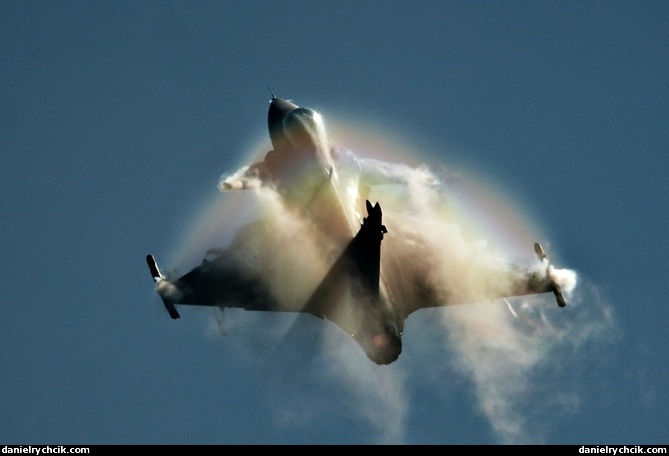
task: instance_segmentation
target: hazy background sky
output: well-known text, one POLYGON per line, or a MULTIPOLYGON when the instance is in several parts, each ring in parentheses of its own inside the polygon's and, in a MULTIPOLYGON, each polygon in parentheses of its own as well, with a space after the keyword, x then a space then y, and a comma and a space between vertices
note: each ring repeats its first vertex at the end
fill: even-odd
MULTIPOLYGON (((0 444, 436 443, 665 444, 669 441, 669 399, 667 273, 669 96, 669 3, 660 1, 356 1, 202 2, 0 1, 0 98, 2 303, 0 377, 0 444), (216 188, 220 175, 247 162, 252 152, 266 143, 267 86, 279 97, 289 98, 370 136, 359 143, 398 145, 390 158, 423 161, 473 174, 526 220, 558 265, 577 270, 581 292, 575 304, 560 310, 547 298, 545 312, 522 308, 526 321, 546 323, 500 350, 495 338, 509 328, 497 328, 472 351, 461 350, 452 341, 478 337, 451 308, 425 311, 408 319, 402 356, 392 366, 375 366, 331 324, 304 317, 297 325, 284 315, 258 315, 240 311, 226 314, 227 337, 218 335, 210 309, 185 308, 179 321, 170 320, 154 290, 144 257, 152 252, 166 269, 184 266, 184 244, 219 215, 209 213, 225 197, 216 188), (342 352, 322 350, 333 338, 342 352)), ((492 303, 489 312, 507 311, 492 303)))

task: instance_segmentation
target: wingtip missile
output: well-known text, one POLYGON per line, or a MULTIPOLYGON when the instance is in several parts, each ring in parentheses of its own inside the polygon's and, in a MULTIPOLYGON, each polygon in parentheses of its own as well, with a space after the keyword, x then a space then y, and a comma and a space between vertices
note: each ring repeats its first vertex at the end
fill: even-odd
POLYGON ((164 280, 165 278, 160 271, 157 265, 155 258, 150 254, 146 255, 146 260, 150 270, 152 277, 156 283, 160 281, 160 280, 164 280))
MULTIPOLYGON (((551 283, 553 293, 555 297, 557 303, 559 307, 566 307, 566 300, 559 284, 553 279, 550 276, 551 266, 549 262, 546 269, 546 277, 551 283)), ((534 249, 540 261, 547 260, 547 256, 540 243, 534 243, 534 249)))
POLYGON ((562 308, 566 306, 566 300, 564 296, 560 286, 554 282, 554 288, 553 292, 556 299, 558 306, 562 308))
POLYGON ((176 319, 180 318, 180 315, 176 309, 173 302, 166 296, 164 285, 171 285, 161 272, 153 255, 150 254, 146 256, 146 260, 155 283, 156 283, 156 289, 161 298, 166 309, 172 319, 176 319))

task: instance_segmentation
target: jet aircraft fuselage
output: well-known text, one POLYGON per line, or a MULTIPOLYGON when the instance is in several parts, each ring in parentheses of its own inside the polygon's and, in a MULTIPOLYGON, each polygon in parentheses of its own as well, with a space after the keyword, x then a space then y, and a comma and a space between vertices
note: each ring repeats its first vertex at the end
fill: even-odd
MULTIPOLYGON (((553 292, 561 307, 566 305, 561 288, 551 276, 547 261, 546 276, 515 268, 504 272, 485 290, 461 290, 456 282, 451 289, 435 285, 429 276, 434 274, 427 258, 435 253, 421 246, 420 238, 411 233, 421 231, 420 223, 411 230, 390 230, 389 236, 407 237, 404 243, 396 240, 391 251, 381 249, 386 230, 380 203, 373 204, 367 199, 371 182, 361 172, 348 187, 356 195, 340 195, 339 174, 322 118, 317 112, 272 95, 268 112, 268 127, 272 148, 263 159, 245 168, 220 184, 220 189, 229 190, 269 187, 278 194, 287 211, 292 211, 318 231, 322 257, 330 258, 327 271, 303 303, 286 303, 276 296, 265 274, 240 261, 231 247, 212 260, 207 260, 176 280, 164 277, 151 254, 146 258, 158 292, 171 317, 180 318, 174 304, 183 304, 242 308, 247 310, 303 312, 332 321, 355 340, 371 360, 378 364, 390 364, 398 358, 402 350, 402 334, 406 318, 414 311, 425 308, 529 294, 553 292), (427 265, 415 271, 407 271, 403 268, 409 258, 413 264, 422 261, 427 265)), ((534 250, 543 262, 546 255, 537 243, 534 250)), ((298 257, 302 252, 281 252, 298 257)))

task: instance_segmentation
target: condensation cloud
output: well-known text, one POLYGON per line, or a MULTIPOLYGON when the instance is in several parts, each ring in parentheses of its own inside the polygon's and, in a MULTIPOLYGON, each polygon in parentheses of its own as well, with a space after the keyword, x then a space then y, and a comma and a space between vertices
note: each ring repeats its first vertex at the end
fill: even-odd
MULTIPOLYGON (((580 405, 579 377, 584 356, 608 339, 614 322, 608 306, 599 299, 593 286, 571 269, 549 268, 549 273, 562 285, 570 305, 560 310, 550 294, 429 310, 439 317, 441 332, 427 332, 430 343, 405 352, 390 366, 378 366, 370 362, 354 341, 331 323, 308 316, 284 314, 272 320, 271 316, 232 310, 226 318, 227 343, 251 359, 263 358, 270 373, 268 401, 277 427, 288 430, 317 425, 327 419, 352 420, 361 427, 360 443, 403 443, 411 440, 406 434, 413 384, 429 382, 443 395, 454 394, 435 372, 435 357, 445 356, 441 364, 463 380, 459 387, 468 389, 474 398, 473 409, 487 420, 501 443, 541 443, 550 429, 550 415, 573 413, 580 405), (416 359, 405 359, 411 351, 416 359)), ((337 151, 343 165, 341 195, 354 194, 346 187, 345 172, 365 169, 387 180, 372 188, 370 199, 381 202, 388 232, 381 246, 385 255, 401 257, 403 269, 423 274, 436 289, 446 293, 461 293, 469 298, 490 289, 501 290, 505 286, 491 271, 505 271, 510 259, 522 262, 521 266, 545 271, 549 265, 534 258, 531 242, 541 240, 519 212, 509 217, 513 203, 486 217, 501 223, 489 225, 490 238, 481 235, 486 229, 469 230, 478 221, 468 219, 460 201, 454 201, 465 187, 478 184, 473 178, 431 169, 428 165, 408 166, 399 161, 363 158, 345 149, 337 151), (531 233, 539 238, 527 240, 527 251, 517 250, 522 243, 500 244, 496 226, 512 231, 514 223, 522 234, 531 233)), ((203 211, 202 224, 192 229, 178 256, 185 257, 230 242, 248 264, 263 272, 276 299, 289 303, 302 304, 321 280, 333 258, 328 257, 325 239, 284 206, 273 191, 256 186, 241 191, 242 197, 229 193, 203 211), (215 241, 212 226, 229 233, 234 225, 238 231, 215 241)), ((224 175, 223 180, 231 182, 246 169, 224 175)), ((478 193, 480 206, 472 206, 472 213, 488 206, 478 193)), ((404 299, 422 299, 417 294, 404 299)), ((404 329, 416 330, 413 323, 404 329)), ((468 204, 477 205, 475 197, 468 204)))

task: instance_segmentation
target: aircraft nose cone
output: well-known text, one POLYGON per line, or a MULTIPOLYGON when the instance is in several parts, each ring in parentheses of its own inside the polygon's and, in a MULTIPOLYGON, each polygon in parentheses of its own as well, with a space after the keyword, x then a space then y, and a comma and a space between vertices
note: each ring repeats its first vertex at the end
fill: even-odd
POLYGON ((271 140, 275 149, 279 148, 281 139, 283 135, 283 121, 286 116, 295 109, 299 109, 299 106, 286 100, 272 96, 268 112, 268 127, 271 140))
POLYGON ((275 125, 280 124, 283 119, 287 114, 296 109, 299 109, 299 106, 293 103, 283 99, 273 97, 270 102, 268 113, 268 122, 270 129, 275 125))
POLYGON ((276 97, 272 97, 270 101, 270 110, 278 110, 288 112, 294 109, 300 108, 295 104, 290 101, 280 98, 276 97))

